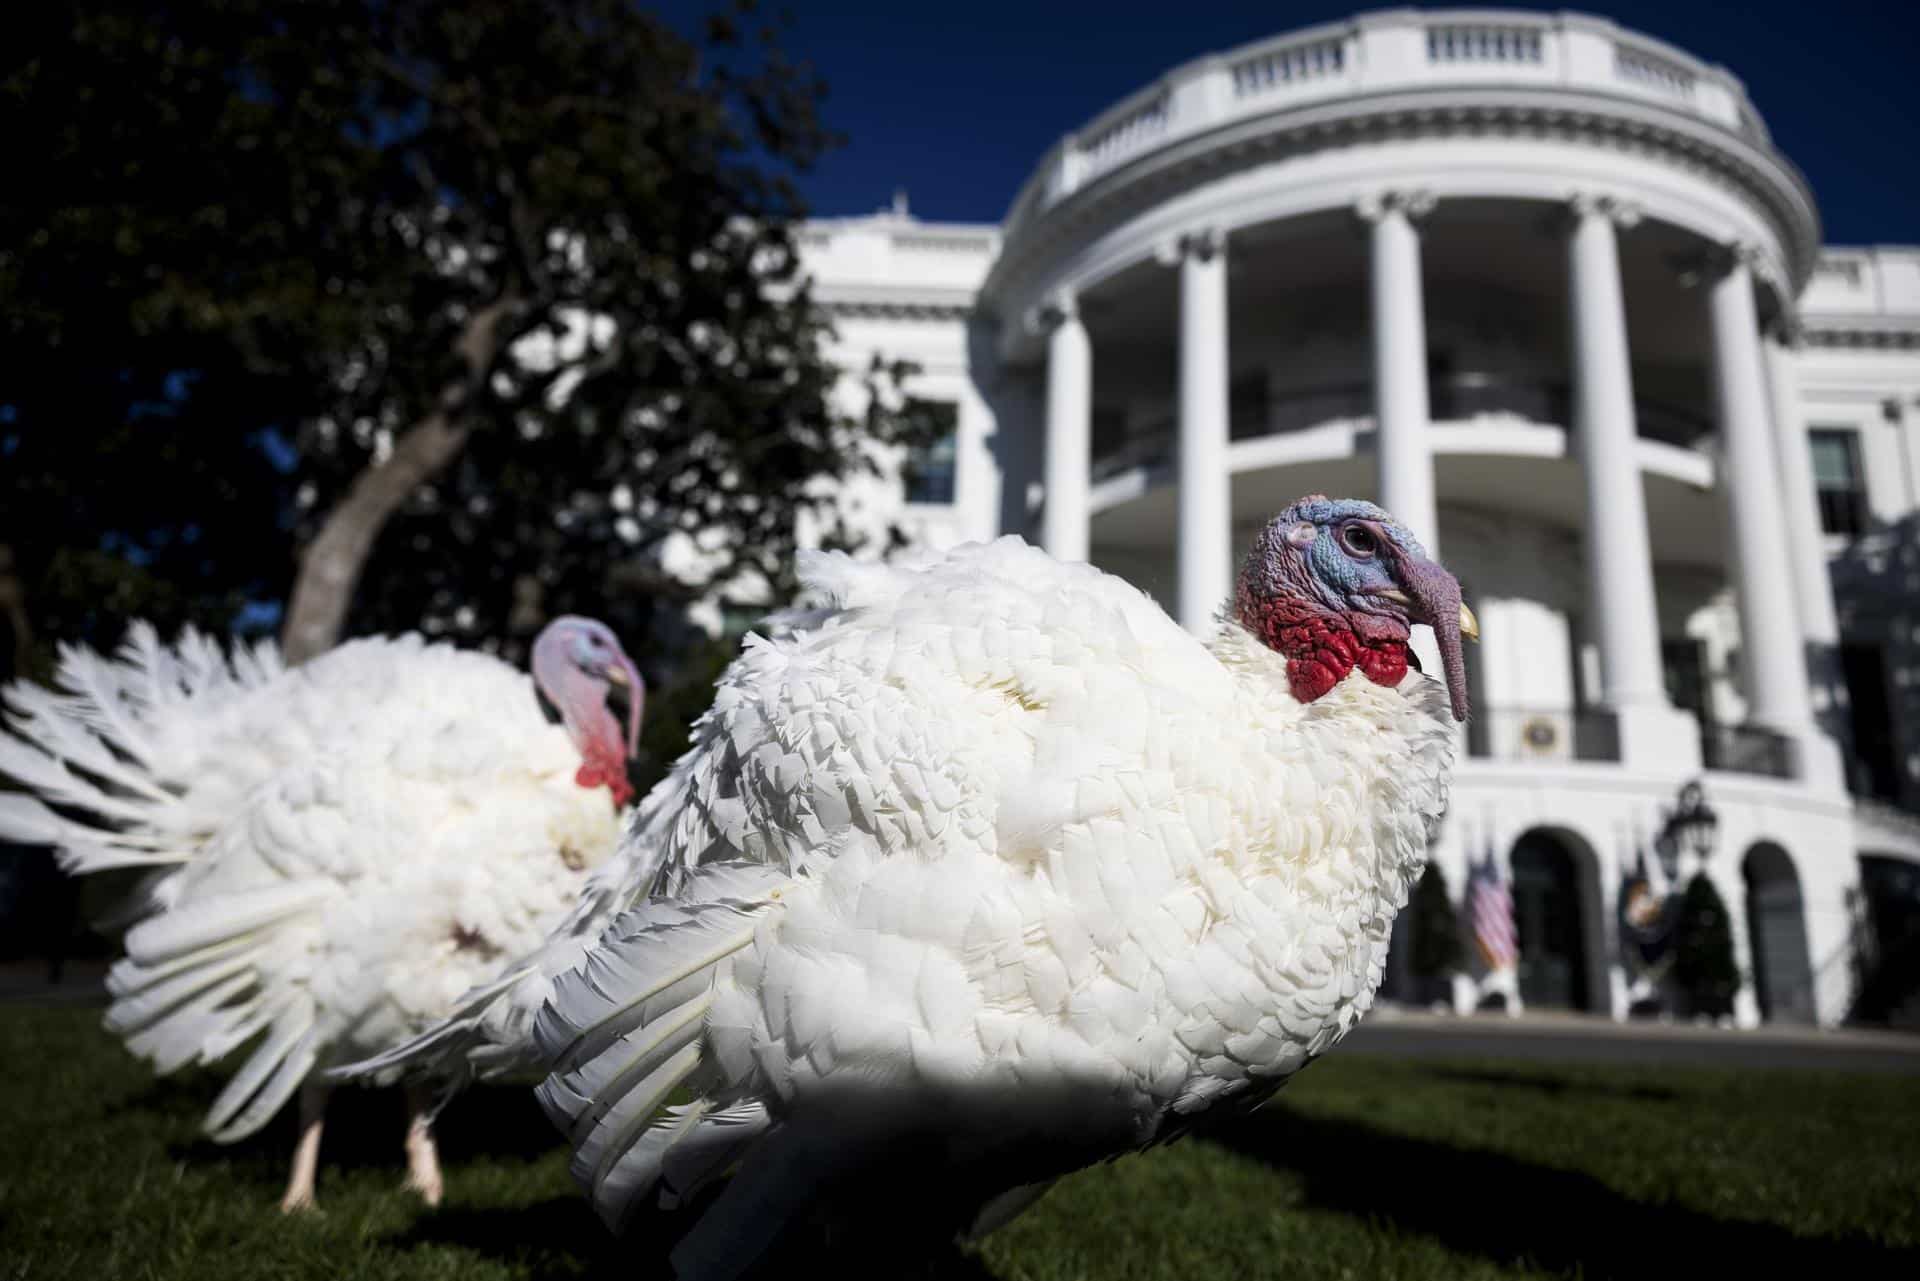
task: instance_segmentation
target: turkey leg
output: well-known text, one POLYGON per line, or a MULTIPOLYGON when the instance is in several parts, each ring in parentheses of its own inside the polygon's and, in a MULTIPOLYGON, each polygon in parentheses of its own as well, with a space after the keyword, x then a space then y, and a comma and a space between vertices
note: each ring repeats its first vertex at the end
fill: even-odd
POLYGON ((324 1113, 330 1090, 328 1086, 309 1084, 302 1087, 300 1094, 300 1135, 295 1151, 288 1185, 280 1205, 282 1212, 316 1208, 315 1187, 318 1154, 324 1113))
POLYGON ((411 1083, 407 1088, 409 1123, 405 1142, 408 1170, 405 1186, 419 1194, 428 1207, 436 1207, 441 1203, 443 1192, 443 1180, 432 1130, 432 1091, 411 1083))

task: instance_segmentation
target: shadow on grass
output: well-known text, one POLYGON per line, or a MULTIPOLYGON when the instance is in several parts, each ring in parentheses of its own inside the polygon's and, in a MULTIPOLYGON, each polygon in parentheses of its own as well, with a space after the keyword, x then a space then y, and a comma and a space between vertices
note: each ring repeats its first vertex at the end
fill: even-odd
POLYGON ((658 1251, 648 1245, 616 1241, 595 1218, 582 1196, 557 1196, 531 1204, 502 1207, 452 1205, 425 1212, 404 1231, 388 1238, 384 1243, 400 1249, 422 1246, 454 1247, 489 1259, 525 1268, 533 1278, 581 1277, 638 1280, 669 1274, 653 1262, 658 1251))
POLYGON ((1425 1235, 1453 1249, 1506 1265, 1527 1265, 1591 1278, 1669 1275, 1697 1266, 1710 1275, 1920 1276, 1920 1249, 1883 1246, 1863 1237, 1808 1237, 1768 1224, 1744 1223, 1681 1207, 1635 1201, 1587 1175, 1388 1132, 1357 1122, 1313 1118, 1278 1108, 1239 1119, 1205 1135, 1205 1141, 1303 1178, 1307 1205, 1389 1223, 1402 1232, 1425 1235))
POLYGON ((1679 1091, 1670 1088, 1647 1085, 1619 1085, 1596 1081, 1584 1081, 1549 1075, 1532 1075, 1521 1072, 1439 1066, 1428 1067, 1425 1074, 1435 1079, 1470 1085, 1490 1085, 1506 1090, 1523 1090, 1554 1097, 1571 1095, 1615 1098, 1646 1102, 1670 1102, 1683 1097, 1679 1091))
MULTIPOLYGON (((198 1164, 226 1162, 239 1178, 259 1185, 262 1198, 277 1199, 296 1145, 298 1105, 293 1099, 261 1130, 233 1144, 217 1144, 197 1128, 224 1081, 212 1072, 198 1072, 179 1077, 152 1080, 135 1094, 107 1109, 109 1114, 162 1112, 193 1119, 194 1133, 165 1145, 170 1159, 198 1164)), ((480 1160, 532 1163, 564 1148, 564 1141, 541 1112, 529 1089, 492 1085, 468 1090, 451 1102, 436 1121, 435 1131, 443 1167, 452 1171, 480 1160)), ((408 1116, 402 1089, 342 1087, 332 1093, 325 1118, 320 1157, 323 1189, 329 1170, 390 1172, 397 1186, 405 1170, 404 1140, 408 1116)))
MULTIPOLYGON (((619 1239, 612 1236, 592 1213, 584 1197, 553 1198, 530 1206, 445 1208, 425 1215, 387 1243, 401 1249, 418 1246, 452 1247, 526 1268, 534 1278, 583 1277, 627 1281, 665 1281, 673 1275, 667 1259, 674 1247, 722 1189, 714 1188, 683 1212, 644 1211, 619 1239)), ((862 1239, 860 1249, 830 1248, 811 1241, 779 1250, 756 1265, 742 1281, 769 1281, 796 1276, 885 1277, 906 1281, 996 1281, 995 1274, 973 1255, 950 1244, 928 1254, 923 1240, 908 1249, 878 1233, 862 1239)))

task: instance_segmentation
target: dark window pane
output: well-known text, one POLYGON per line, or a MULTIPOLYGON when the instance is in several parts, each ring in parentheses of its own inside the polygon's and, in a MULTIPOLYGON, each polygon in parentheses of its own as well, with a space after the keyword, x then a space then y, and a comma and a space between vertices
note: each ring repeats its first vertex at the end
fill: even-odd
POLYGON ((1808 433, 1818 506, 1823 531, 1848 537, 1860 534, 1865 528, 1866 505, 1859 461, 1857 432, 1847 429, 1814 429, 1808 433))
POLYGON ((921 408, 934 415, 939 423, 936 434, 927 443, 911 446, 901 468, 907 502, 925 504, 947 504, 953 502, 955 493, 957 411, 952 404, 937 402, 922 402, 921 408))

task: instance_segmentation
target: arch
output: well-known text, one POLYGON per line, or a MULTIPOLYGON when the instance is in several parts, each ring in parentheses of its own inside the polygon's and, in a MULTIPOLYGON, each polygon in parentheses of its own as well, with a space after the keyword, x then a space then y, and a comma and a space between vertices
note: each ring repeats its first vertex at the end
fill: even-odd
POLYGON ((1746 913, 1754 986, 1763 1017, 1771 1021, 1813 1024, 1816 1020, 1812 970, 1806 928, 1804 901, 1799 878, 1789 854, 1775 842, 1761 841, 1750 847, 1741 864, 1746 888, 1746 913))
POLYGON ((1598 860, 1589 844, 1570 829, 1541 826, 1524 831, 1511 846, 1510 863, 1515 928, 1519 943, 1519 980, 1522 999, 1529 1008, 1557 1008, 1604 1013, 1611 1005, 1605 962, 1601 891, 1598 875, 1598 860))

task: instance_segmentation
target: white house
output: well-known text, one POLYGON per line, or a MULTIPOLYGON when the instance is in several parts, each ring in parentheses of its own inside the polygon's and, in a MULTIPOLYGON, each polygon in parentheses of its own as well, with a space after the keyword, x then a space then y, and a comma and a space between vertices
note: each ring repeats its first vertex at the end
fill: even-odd
POLYGON ((1197 630, 1224 598, 1248 534, 1295 497, 1316 491, 1376 498, 1412 527, 1461 576, 1486 637, 1473 662, 1476 710, 1436 858, 1458 896, 1471 863, 1490 857, 1512 880, 1527 1002, 1625 1015, 1636 993, 1619 911, 1624 878, 1643 866, 1656 884, 1704 865, 1736 919, 1741 1019, 1840 1020, 1851 1001, 1853 956, 1872 936, 1862 885, 1915 883, 1898 873, 1920 860, 1920 628, 1920 316, 1920 249, 1822 247, 1815 198, 1731 73, 1662 43, 1583 14, 1392 10, 1278 37, 1178 66, 1062 139, 1041 158, 1000 226, 927 223, 896 210, 809 224, 802 245, 849 370, 878 352, 921 364, 917 393, 955 406, 952 440, 853 500, 939 544, 1015 532, 1128 577, 1197 630), (1697 778, 1720 822, 1706 855, 1660 841, 1681 786, 1697 778))

